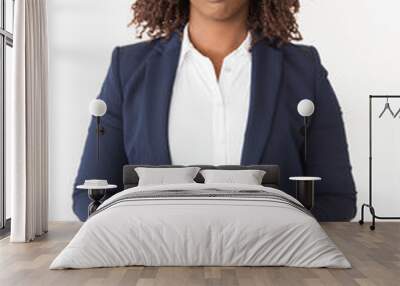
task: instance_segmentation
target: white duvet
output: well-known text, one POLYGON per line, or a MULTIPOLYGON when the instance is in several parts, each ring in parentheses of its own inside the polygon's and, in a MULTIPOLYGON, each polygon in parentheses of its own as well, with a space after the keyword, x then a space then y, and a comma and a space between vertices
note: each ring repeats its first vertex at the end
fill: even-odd
POLYGON ((118 200, 136 192, 180 190, 202 191, 213 188, 226 191, 257 190, 279 195, 298 203, 293 198, 278 190, 260 186, 221 184, 183 184, 145 187, 137 187, 126 190, 110 198, 101 205, 98 213, 87 220, 73 239, 51 264, 50 269, 108 267, 135 265, 156 266, 278 266, 351 268, 350 264, 313 217, 293 206, 272 200, 228 197, 224 198, 208 197, 156 198, 136 200, 118 200))

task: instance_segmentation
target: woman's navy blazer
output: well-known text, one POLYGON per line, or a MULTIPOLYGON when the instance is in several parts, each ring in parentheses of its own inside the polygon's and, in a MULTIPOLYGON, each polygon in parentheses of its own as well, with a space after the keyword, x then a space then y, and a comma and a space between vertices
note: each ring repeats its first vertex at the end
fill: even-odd
MULTIPOLYGON (((324 178, 317 184, 314 213, 317 219, 324 221, 349 220, 356 215, 356 192, 351 170, 344 126, 339 105, 334 92, 327 78, 327 72, 321 64, 316 48, 293 44, 273 45, 267 40, 261 40, 252 47, 252 67, 250 109, 242 154, 241 164, 278 164, 281 168, 281 180, 282 190, 294 196, 295 188, 287 177, 308 174, 324 178), (309 132, 309 151, 307 163, 302 163, 304 137, 301 133, 303 118, 297 113, 297 105, 299 101, 306 98, 314 101, 316 108, 311 120, 309 132)), ((168 115, 173 86, 180 52, 181 40, 177 33, 168 39, 160 39, 118 48, 114 50, 110 67, 99 97, 107 103, 108 111, 101 121, 106 130, 100 141, 100 162, 96 158, 96 131, 95 120, 91 122, 73 193, 73 211, 82 220, 86 220, 89 201, 86 191, 76 189, 76 185, 83 183, 85 179, 101 178, 119 186, 118 191, 122 190, 122 169, 124 164, 143 164, 160 165, 171 164, 168 140, 168 115)), ((197 152, 194 145, 192 152, 197 152)))

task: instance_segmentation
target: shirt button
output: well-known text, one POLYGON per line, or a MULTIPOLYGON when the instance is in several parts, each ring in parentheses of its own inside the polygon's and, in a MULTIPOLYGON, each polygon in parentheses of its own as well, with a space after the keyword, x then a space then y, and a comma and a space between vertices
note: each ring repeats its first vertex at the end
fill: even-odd
POLYGON ((233 70, 229 67, 226 67, 224 70, 228 73, 229 73, 233 70))

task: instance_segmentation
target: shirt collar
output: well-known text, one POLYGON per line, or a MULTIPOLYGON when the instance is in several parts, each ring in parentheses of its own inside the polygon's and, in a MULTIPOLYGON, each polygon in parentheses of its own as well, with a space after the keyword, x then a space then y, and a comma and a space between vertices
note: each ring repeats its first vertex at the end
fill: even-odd
POLYGON ((181 50, 180 57, 179 66, 180 66, 184 59, 187 53, 193 49, 194 49, 194 47, 191 42, 189 36, 188 28, 188 24, 187 24, 184 29, 183 34, 181 50))
POLYGON ((250 32, 249 31, 245 39, 239 47, 234 51, 231 53, 239 52, 237 53, 243 54, 250 53, 251 45, 252 41, 252 37, 250 32))
MULTIPOLYGON (((189 24, 186 24, 185 29, 184 27, 183 34, 181 48, 180 56, 178 66, 179 67, 181 66, 187 54, 191 51, 197 51, 190 40, 189 33, 189 24)), ((250 53, 252 39, 250 31, 245 39, 237 49, 230 53, 227 57, 228 57, 234 54, 241 54, 239 55, 250 53)))

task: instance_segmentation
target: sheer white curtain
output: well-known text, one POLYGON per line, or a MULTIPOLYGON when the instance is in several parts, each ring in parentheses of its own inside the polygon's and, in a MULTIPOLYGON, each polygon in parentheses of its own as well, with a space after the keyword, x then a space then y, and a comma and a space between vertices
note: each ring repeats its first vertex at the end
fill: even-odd
POLYGON ((47 231, 48 223, 48 137, 47 125, 48 116, 47 109, 48 85, 48 57, 46 0, 16 0, 15 5, 15 22, 13 88, 10 100, 11 109, 7 115, 10 127, 7 135, 10 139, 8 162, 12 204, 11 211, 11 242, 28 242, 47 231))

